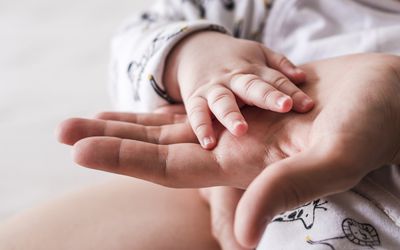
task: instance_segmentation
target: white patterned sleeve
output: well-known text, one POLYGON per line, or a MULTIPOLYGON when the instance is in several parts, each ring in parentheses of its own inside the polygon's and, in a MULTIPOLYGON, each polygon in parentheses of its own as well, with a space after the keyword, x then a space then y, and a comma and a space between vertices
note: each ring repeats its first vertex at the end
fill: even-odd
POLYGON ((204 18, 204 7, 196 1, 182 0, 160 0, 147 11, 136 15, 122 26, 112 41, 112 46, 110 72, 110 90, 113 104, 117 110, 140 112, 149 112, 163 105, 174 102, 167 95, 162 82, 164 66, 166 58, 173 46, 183 38, 192 33, 201 30, 213 30, 226 33, 224 26, 210 20, 204 18))

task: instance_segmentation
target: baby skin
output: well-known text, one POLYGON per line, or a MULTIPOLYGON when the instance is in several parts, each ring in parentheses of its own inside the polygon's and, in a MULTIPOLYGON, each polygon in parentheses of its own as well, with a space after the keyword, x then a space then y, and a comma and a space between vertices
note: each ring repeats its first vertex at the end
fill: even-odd
POLYGON ((217 142, 212 126, 212 120, 213 116, 235 136, 244 135, 248 129, 248 125, 241 113, 240 109, 243 105, 256 106, 263 109, 281 113, 285 113, 294 110, 298 112, 306 112, 312 109, 314 105, 314 101, 295 85, 305 81, 306 77, 305 73, 283 56, 274 52, 257 42, 240 39, 216 32, 207 31, 195 33, 182 41, 174 48, 167 60, 163 80, 168 93, 174 100, 184 103, 189 122, 198 140, 204 149, 213 149, 217 142), (210 41, 214 42, 210 46, 210 41))

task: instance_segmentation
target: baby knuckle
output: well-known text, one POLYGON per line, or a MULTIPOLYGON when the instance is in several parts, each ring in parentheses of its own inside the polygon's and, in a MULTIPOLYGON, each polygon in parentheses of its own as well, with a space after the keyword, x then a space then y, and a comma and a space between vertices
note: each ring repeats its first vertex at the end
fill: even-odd
POLYGON ((195 118, 195 116, 198 116, 199 114, 199 113, 203 112, 203 108, 200 106, 193 106, 188 112, 188 116, 189 120, 191 120, 195 118))
POLYGON ((236 78, 236 79, 240 79, 241 81, 250 75, 253 75, 258 74, 260 67, 260 65, 255 63, 247 62, 245 64, 236 69, 231 71, 230 77, 231 81, 236 78))
POLYGON ((276 54, 277 66, 279 67, 283 67, 289 64, 289 65, 291 64, 289 60, 284 56, 281 54, 276 54))
POLYGON ((290 84, 290 83, 286 77, 282 75, 280 75, 276 77, 273 81, 273 86, 278 89, 282 89, 285 85, 290 84))
POLYGON ((195 105, 200 103, 204 100, 203 98, 197 90, 196 92, 195 92, 188 96, 187 101, 190 104, 195 104, 195 105))
POLYGON ((223 120, 225 120, 229 118, 227 117, 238 114, 238 112, 234 110, 226 110, 222 113, 221 118, 223 120))
POLYGON ((299 94, 303 93, 300 89, 296 88, 295 88, 293 92, 289 93, 288 94, 292 97, 299 94))
POLYGON ((202 122, 200 123, 195 125, 194 128, 195 134, 199 135, 200 134, 205 131, 207 127, 207 123, 206 122, 202 122))
POLYGON ((276 90, 272 88, 266 88, 262 94, 262 100, 266 101, 265 102, 269 100, 270 99, 272 94, 275 92, 276 92, 276 90))
POLYGON ((228 92, 225 90, 227 90, 225 86, 218 84, 216 84, 212 86, 209 90, 209 92, 211 96, 214 95, 218 95, 228 92))
POLYGON ((210 91, 210 96, 209 101, 211 106, 217 105, 222 101, 231 97, 231 95, 228 91, 224 90, 223 90, 217 89, 219 90, 215 90, 211 92, 210 91))
POLYGON ((249 96, 253 87, 254 87, 258 80, 256 77, 254 77, 249 79, 248 80, 244 85, 244 89, 246 97, 247 96, 249 96))
POLYGON ((190 114, 195 113, 202 111, 204 106, 199 103, 195 104, 192 104, 189 109, 189 112, 190 114))
POLYGON ((236 86, 240 86, 242 82, 246 80, 246 75, 245 75, 240 72, 235 72, 235 74, 234 72, 230 78, 230 81, 232 85, 236 86))
POLYGON ((226 99, 227 99, 231 96, 227 94, 222 94, 217 96, 216 96, 212 98, 211 98, 210 102, 210 106, 218 106, 219 104, 220 103, 226 99))

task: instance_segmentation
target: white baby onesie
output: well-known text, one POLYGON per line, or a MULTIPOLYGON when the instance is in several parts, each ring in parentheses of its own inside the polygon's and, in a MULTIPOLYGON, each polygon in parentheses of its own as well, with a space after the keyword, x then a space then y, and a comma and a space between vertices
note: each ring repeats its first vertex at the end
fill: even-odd
MULTIPOLYGON (((331 57, 362 52, 382 52, 400 55, 400 2, 395 0, 277 0, 273 1, 253 0, 160 0, 147 11, 137 14, 122 27, 116 35, 112 44, 111 77, 110 89, 116 108, 124 111, 147 112, 165 104, 173 103, 163 88, 162 77, 165 60, 174 45, 186 36, 198 30, 213 30, 230 34, 239 38, 259 41, 274 50, 284 54, 290 59, 298 64, 331 57)), ((257 249, 400 249, 400 172, 398 166, 386 166, 369 174, 359 185, 349 191, 310 202, 301 207, 277 216, 268 227, 257 249)))

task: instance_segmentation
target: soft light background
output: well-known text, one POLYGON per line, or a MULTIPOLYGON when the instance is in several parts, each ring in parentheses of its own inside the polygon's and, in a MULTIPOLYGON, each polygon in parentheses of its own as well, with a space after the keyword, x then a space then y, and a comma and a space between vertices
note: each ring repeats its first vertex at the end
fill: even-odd
POLYGON ((91 116, 99 111, 111 109, 107 91, 107 68, 110 38, 117 27, 123 20, 152 2, 153 1, 121 0, 97 0, 93 1, 77 0, 0 0, 0 221, 18 212, 81 187, 110 178, 112 175, 78 167, 72 162, 70 148, 57 143, 54 133, 56 127, 63 119, 73 116, 91 116))

